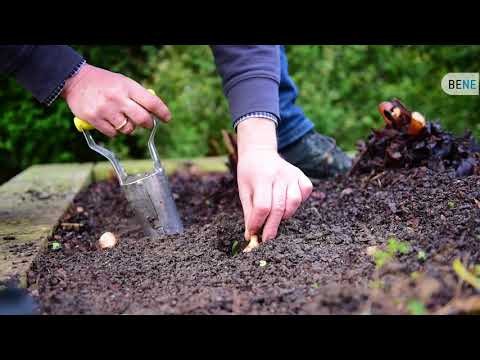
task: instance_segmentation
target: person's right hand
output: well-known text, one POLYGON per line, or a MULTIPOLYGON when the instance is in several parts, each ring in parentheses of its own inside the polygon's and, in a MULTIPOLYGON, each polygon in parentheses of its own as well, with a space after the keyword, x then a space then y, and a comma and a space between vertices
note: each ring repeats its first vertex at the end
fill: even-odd
POLYGON ((251 236, 261 234, 262 241, 267 241, 276 237, 281 221, 292 217, 302 203, 307 200, 311 193, 313 188, 312 182, 301 170, 281 158, 277 151, 275 124, 269 120, 258 118, 251 118, 240 123, 237 128, 238 142, 238 163, 237 167, 239 195, 243 210, 245 225, 245 239, 249 242, 251 236))
POLYGON ((139 84, 128 77, 86 64, 85 64, 76 75, 67 80, 61 96, 65 99, 68 105, 75 116, 86 121, 107 136, 114 137, 118 131, 125 134, 130 134, 138 126, 149 128, 153 127, 152 113, 165 122, 169 121, 171 117, 170 111, 161 99, 151 93, 139 84))

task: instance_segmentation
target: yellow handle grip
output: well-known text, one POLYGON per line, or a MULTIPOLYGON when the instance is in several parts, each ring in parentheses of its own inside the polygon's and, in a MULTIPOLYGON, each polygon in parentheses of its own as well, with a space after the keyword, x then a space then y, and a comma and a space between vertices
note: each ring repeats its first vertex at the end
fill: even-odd
MULTIPOLYGON (((74 123, 76 128, 79 132, 92 130, 96 128, 89 123, 88 122, 77 117, 74 117, 74 123)), ((148 91, 154 95, 156 95, 154 90, 152 89, 148 89, 148 91)))
POLYGON ((74 117, 74 123, 76 128, 79 132, 91 130, 95 129, 91 124, 77 117, 74 117))

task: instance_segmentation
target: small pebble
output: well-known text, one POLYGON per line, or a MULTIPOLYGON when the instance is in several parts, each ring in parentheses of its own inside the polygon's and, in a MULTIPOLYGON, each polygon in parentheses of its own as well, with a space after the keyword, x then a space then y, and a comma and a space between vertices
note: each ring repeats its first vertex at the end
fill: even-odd
POLYGON ((366 248, 367 255, 372 256, 374 255, 377 250, 377 246, 370 246, 366 248))
POLYGON ((340 197, 343 198, 345 196, 349 195, 353 193, 353 189, 351 188, 347 188, 345 189, 341 192, 340 197))

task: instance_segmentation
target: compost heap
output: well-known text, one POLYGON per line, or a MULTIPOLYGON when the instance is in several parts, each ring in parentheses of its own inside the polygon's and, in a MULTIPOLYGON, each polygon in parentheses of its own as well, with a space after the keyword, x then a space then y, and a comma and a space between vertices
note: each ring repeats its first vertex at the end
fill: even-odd
POLYGON ((469 132, 460 138, 442 130, 438 120, 431 122, 427 121, 421 113, 408 110, 397 98, 391 101, 382 102, 378 108, 385 121, 385 128, 378 130, 373 130, 365 142, 359 142, 359 153, 350 172, 352 174, 362 174, 369 173, 373 175, 389 168, 411 168, 425 166, 434 171, 443 171, 451 169, 457 177, 462 177, 480 173, 480 146, 469 132))

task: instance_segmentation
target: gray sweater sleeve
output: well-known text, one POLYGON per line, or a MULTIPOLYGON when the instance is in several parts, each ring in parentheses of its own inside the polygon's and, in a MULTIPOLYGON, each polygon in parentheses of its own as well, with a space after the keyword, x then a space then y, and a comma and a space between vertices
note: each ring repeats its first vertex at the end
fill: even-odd
POLYGON ((212 45, 211 48, 215 58, 217 69, 222 79, 224 92, 228 100, 231 114, 233 122, 248 113, 255 112, 266 112, 274 114, 278 119, 279 117, 280 48, 276 45, 212 45))
POLYGON ((0 74, 14 77, 22 86, 32 93, 37 100, 43 103, 47 103, 56 96, 55 92, 59 90, 65 81, 78 67, 84 61, 82 56, 66 45, 6 45, 0 47, 0 74))

